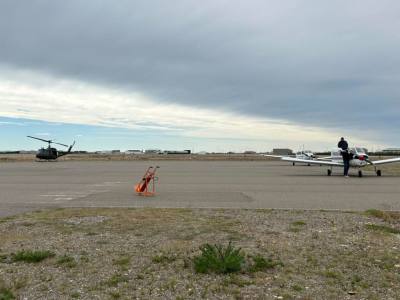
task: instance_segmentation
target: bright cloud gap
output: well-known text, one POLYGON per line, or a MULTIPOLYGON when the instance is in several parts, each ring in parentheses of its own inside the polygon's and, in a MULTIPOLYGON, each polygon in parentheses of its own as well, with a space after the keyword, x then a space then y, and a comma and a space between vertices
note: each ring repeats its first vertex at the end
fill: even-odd
MULTIPOLYGON (((48 76, 34 72, 21 71, 17 72, 8 70, 0 75, 0 115, 6 117, 31 119, 52 122, 123 128, 138 130, 153 130, 164 136, 179 136, 188 138, 211 139, 230 139, 259 141, 261 147, 255 150, 265 150, 265 146, 273 142, 275 146, 289 146, 295 148, 305 143, 311 146, 322 148, 331 147, 339 137, 335 132, 324 129, 299 125, 283 120, 277 120, 245 116, 235 113, 226 112, 219 110, 203 109, 182 105, 160 103, 140 93, 125 92, 67 79, 54 79, 48 76)), ((370 141, 358 139, 353 141, 365 145, 371 145, 370 141)))

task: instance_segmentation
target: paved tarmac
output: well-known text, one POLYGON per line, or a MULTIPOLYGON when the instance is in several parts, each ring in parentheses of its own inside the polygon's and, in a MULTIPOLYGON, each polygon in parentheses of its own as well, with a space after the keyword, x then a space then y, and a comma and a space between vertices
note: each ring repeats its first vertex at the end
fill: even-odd
POLYGON ((326 176, 326 168, 317 166, 292 166, 279 161, 159 161, 61 161, 59 162, 28 162, 0 163, 0 217, 18 213, 52 207, 168 207, 201 208, 249 208, 355 210, 364 210, 372 208, 388 210, 400 210, 400 177, 388 176, 377 177, 367 171, 362 179, 355 176, 346 179, 340 176, 341 170, 337 168, 332 177, 326 176), (142 197, 134 194, 133 187, 149 165, 159 165, 158 175, 157 192, 156 197, 142 197))

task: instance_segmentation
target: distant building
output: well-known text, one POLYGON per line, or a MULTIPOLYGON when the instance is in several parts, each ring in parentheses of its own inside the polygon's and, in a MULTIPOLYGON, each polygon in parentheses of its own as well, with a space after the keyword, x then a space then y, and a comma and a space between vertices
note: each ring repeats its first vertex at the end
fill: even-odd
POLYGON ((99 151, 96 151, 95 154, 111 154, 111 151, 107 150, 103 150, 99 151))
POLYGON ((382 152, 385 153, 400 153, 400 148, 385 148, 387 149, 383 149, 382 152))
POLYGON ((147 149, 146 151, 145 149, 145 154, 161 154, 162 152, 161 150, 157 149, 147 149))
POLYGON ((191 154, 191 150, 166 150, 165 149, 164 154, 191 154))
POLYGON ((291 149, 281 148, 275 148, 275 150, 274 148, 272 152, 273 154, 274 155, 293 155, 293 151, 291 149))
POLYGON ((205 151, 201 151, 196 153, 199 155, 206 155, 209 153, 205 151))
POLYGON ((96 151, 95 154, 101 154, 106 155, 115 154, 119 154, 121 153, 120 150, 102 150, 100 151, 96 151))
POLYGON ((37 152, 33 150, 20 150, 19 153, 22 154, 34 154, 37 152))
POLYGON ((257 154, 257 152, 256 151, 252 151, 248 150, 249 151, 244 151, 244 154, 257 154))
POLYGON ((139 155, 144 154, 143 150, 128 150, 124 152, 126 153, 124 154, 135 155, 139 155))

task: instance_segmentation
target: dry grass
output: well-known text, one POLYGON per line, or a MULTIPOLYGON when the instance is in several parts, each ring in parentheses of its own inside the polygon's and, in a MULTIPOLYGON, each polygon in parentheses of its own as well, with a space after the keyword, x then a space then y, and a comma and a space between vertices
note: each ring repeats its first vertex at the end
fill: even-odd
POLYGON ((243 299, 395 299, 400 293, 400 271, 399 237, 394 232, 400 228, 400 218, 386 218, 386 212, 367 214, 312 211, 237 210, 140 209, 61 209, 31 213, 6 219, 0 223, 0 284, 17 298, 132 299, 196 299, 200 298, 243 299), (217 274, 199 274, 195 272, 193 259, 200 254, 199 247, 205 243, 226 245, 230 241, 245 253, 247 262, 242 271, 233 275, 217 274), (10 257, 21 249, 50 251, 56 255, 35 264, 13 261, 10 257), (388 227, 394 231, 375 230, 388 227))

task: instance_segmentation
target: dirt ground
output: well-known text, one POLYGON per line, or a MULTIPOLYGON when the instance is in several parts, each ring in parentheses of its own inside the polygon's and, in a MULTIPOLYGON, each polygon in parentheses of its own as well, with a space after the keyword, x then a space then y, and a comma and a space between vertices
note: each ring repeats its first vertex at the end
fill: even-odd
POLYGON ((89 209, 64 209, 46 210, 0 219, 0 299, 97 299, 332 299, 399 299, 400 289, 400 250, 399 241, 400 218, 398 213, 377 211, 361 212, 304 211, 285 210, 155 209, 89 209), (199 254, 199 247, 205 243, 228 245, 229 241, 241 248, 247 259, 257 254, 283 263, 272 268, 253 272, 245 267, 241 272, 224 275, 211 273, 207 274, 196 273, 193 266, 193 258, 199 254), (14 261, 14 254, 23 249, 50 251, 53 255, 37 263, 14 261))

